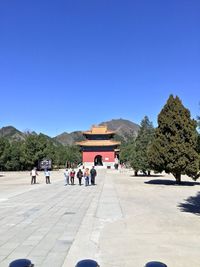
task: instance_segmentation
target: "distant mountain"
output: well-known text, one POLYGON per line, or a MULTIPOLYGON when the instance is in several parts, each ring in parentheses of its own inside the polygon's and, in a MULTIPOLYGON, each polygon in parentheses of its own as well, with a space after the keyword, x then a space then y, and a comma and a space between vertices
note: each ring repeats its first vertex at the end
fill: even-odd
POLYGON ((108 129, 109 129, 116 132, 116 137, 117 139, 121 139, 123 141, 129 141, 127 140, 134 136, 137 136, 138 131, 140 127, 138 124, 134 123, 131 121, 123 119, 119 118, 121 119, 113 119, 110 121, 108 121, 100 123, 100 125, 107 125, 108 129))
MULTIPOLYGON (((130 138, 134 136, 136 136, 140 126, 128 120, 120 119, 114 119, 112 120, 100 123, 99 125, 107 125, 108 129, 116 132, 116 134, 115 139, 118 140, 126 142, 130 138)), ((78 141, 86 140, 84 139, 86 138, 82 135, 82 131, 76 131, 69 133, 65 132, 53 138, 50 137, 45 135, 46 137, 47 138, 52 140, 55 144, 56 146, 59 142, 60 143, 64 145, 71 145, 78 141)), ((8 126, 0 128, 0 137, 5 137, 9 139, 11 141, 22 141, 26 139, 27 135, 31 134, 36 135, 37 135, 37 133, 28 131, 24 133, 20 131, 12 126, 8 126)))
MULTIPOLYGON (((12 126, 8 126, 0 128, 0 137, 4 137, 8 139, 8 140, 12 142, 13 141, 23 141, 25 140, 27 136, 32 135, 37 135, 37 133, 36 132, 27 130, 28 131, 23 132, 19 131, 19 130, 12 126)), ((46 139, 51 140, 53 141, 55 145, 59 145, 59 142, 58 142, 50 137, 44 134, 42 134, 46 139)))
POLYGON ((18 141, 25 140, 26 135, 27 134, 23 133, 12 126, 5 126, 7 127, 2 127, 0 130, 0 137, 5 137, 12 141, 18 141))
MULTIPOLYGON (((115 139, 126 142, 128 139, 134 136, 136 136, 140 126, 128 120, 120 119, 113 119, 113 120, 100 123, 99 125, 107 125, 108 129, 116 132, 116 136, 115 139)), ((81 141, 85 139, 81 131, 77 131, 69 133, 65 132, 53 138, 57 141, 63 144, 64 145, 71 145, 76 142, 79 141, 81 141)))
POLYGON ((71 145, 78 141, 81 141, 85 139, 84 136, 83 136, 81 131, 76 131, 69 133, 65 132, 53 138, 55 140, 64 145, 71 145))

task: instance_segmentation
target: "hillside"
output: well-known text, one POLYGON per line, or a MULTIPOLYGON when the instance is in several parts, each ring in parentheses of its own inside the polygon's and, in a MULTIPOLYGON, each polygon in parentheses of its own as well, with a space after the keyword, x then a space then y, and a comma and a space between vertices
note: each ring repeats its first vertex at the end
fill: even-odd
POLYGON ((119 118, 121 119, 113 119, 110 121, 108 121, 100 123, 100 125, 107 125, 108 129, 115 131, 117 136, 119 136, 121 140, 126 141, 131 137, 136 136, 137 136, 137 133, 140 127, 139 125, 134 123, 131 121, 123 119, 119 118))
POLYGON ((65 132, 53 138, 55 140, 60 143, 64 145, 71 145, 75 143, 77 141, 81 141, 85 139, 84 136, 83 136, 81 131, 76 131, 69 133, 65 132))
POLYGON ((18 141, 25 140, 25 137, 26 135, 12 126, 5 126, 7 127, 2 127, 0 130, 0 137, 5 137, 12 141, 18 141))

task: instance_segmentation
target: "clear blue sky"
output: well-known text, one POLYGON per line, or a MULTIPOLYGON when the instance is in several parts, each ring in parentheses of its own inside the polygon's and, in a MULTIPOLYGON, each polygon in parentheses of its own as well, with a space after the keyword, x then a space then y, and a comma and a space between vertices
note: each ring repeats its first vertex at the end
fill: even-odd
POLYGON ((0 0, 0 90, 1 94, 0 109, 0 127, 12 125, 22 131, 28 129, 54 136, 65 131, 82 130, 88 129, 91 125, 115 118, 123 118, 139 123, 146 114, 156 127, 157 116, 170 94, 178 95, 182 100, 184 105, 190 109, 193 118, 200 114, 200 0, 192 0, 79 0, 0 0))

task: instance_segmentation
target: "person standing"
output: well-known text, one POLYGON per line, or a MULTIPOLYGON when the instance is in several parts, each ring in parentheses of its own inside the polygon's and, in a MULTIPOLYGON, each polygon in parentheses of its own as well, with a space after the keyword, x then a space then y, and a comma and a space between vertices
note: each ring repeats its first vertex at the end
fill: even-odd
POLYGON ((68 169, 67 167, 64 173, 65 181, 65 186, 68 185, 69 185, 69 179, 70 173, 68 169))
POLYGON ((46 184, 50 184, 50 171, 47 169, 44 170, 46 180, 46 184))
POLYGON ((85 182, 85 186, 89 186, 89 174, 90 176, 89 168, 86 168, 84 174, 85 182))
POLYGON ((36 184, 36 176, 38 175, 36 167, 34 167, 31 171, 30 173, 31 177, 31 184, 36 184))
POLYGON ((116 170, 118 170, 119 162, 119 160, 117 156, 115 158, 115 162, 114 166, 116 170))
POLYGON ((97 174, 96 169, 95 171, 94 165, 90 171, 91 181, 91 185, 95 185, 95 178, 97 174))
POLYGON ((79 181, 79 185, 81 186, 82 185, 82 181, 83 173, 81 169, 79 169, 79 171, 77 173, 77 177, 79 181))
POLYGON ((75 171, 73 168, 70 173, 70 179, 71 185, 74 185, 74 183, 75 171))

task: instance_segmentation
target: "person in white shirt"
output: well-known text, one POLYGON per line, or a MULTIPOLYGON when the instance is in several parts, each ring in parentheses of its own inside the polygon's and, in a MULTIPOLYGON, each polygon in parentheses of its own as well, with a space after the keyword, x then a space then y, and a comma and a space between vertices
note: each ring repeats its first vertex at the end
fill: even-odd
POLYGON ((65 181, 65 186, 68 185, 69 185, 69 181, 70 171, 68 169, 67 167, 64 173, 65 181))
POLYGON ((44 174, 45 172, 46 184, 50 184, 50 171, 47 169, 45 169, 44 174))
POLYGON ((35 167, 31 170, 30 174, 31 176, 31 184, 36 184, 36 176, 38 175, 37 170, 35 167))

